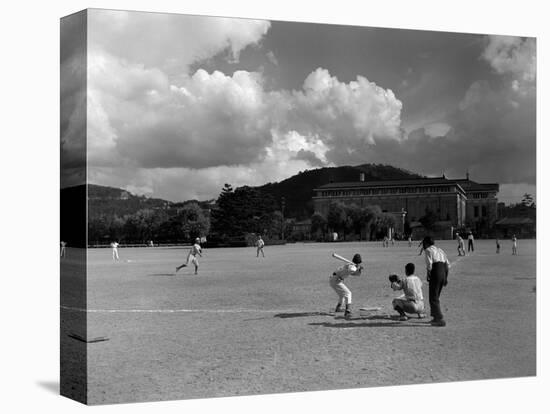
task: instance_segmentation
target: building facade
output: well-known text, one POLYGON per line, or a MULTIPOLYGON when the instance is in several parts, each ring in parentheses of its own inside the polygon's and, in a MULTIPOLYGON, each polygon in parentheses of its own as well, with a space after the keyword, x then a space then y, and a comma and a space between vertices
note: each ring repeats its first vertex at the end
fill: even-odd
POLYGON ((316 212, 326 217, 331 203, 338 202, 348 205, 354 204, 361 207, 377 205, 385 212, 401 215, 403 222, 416 222, 430 210, 435 213, 439 221, 450 222, 454 228, 468 227, 475 227, 478 222, 494 223, 498 217, 497 204, 498 184, 481 184, 471 181, 469 178, 454 180, 443 177, 400 180, 374 181, 364 181, 364 177, 361 173, 358 182, 348 182, 330 183, 314 189, 313 205, 316 212))

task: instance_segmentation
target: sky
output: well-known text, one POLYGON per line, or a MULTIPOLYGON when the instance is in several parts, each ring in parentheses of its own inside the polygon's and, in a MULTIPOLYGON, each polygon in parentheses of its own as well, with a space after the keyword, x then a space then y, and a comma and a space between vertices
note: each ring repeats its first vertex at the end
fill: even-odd
MULTIPOLYGON (((429 176, 465 177, 467 171, 474 181, 500 183, 499 199, 507 203, 518 203, 524 193, 536 194, 536 40, 532 38, 329 25, 92 9, 88 11, 87 89, 86 99, 77 99, 83 91, 69 85, 61 89, 68 102, 81 102, 62 111, 62 141, 67 154, 77 139, 84 110, 87 117, 88 179, 90 183, 124 188, 132 192, 175 201, 216 198, 225 182, 237 186, 280 181, 301 171, 320 167, 379 163, 388 164, 429 176)), ((74 70, 82 50, 68 47, 62 58, 61 71, 74 70)), ((69 26, 61 35, 68 42, 75 37, 69 26)))

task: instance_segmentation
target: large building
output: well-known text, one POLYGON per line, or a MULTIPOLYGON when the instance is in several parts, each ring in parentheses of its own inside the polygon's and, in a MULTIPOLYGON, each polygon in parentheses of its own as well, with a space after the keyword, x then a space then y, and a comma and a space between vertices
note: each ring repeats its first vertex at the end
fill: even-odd
POLYGON ((347 205, 354 204, 361 207, 377 205, 384 211, 400 215, 403 223, 407 222, 412 223, 418 221, 429 209, 436 214, 439 221, 449 222, 454 228, 469 227, 473 229, 491 225, 498 219, 497 198, 499 183, 481 184, 470 180, 468 175, 465 179, 448 179, 444 177, 378 181, 365 181, 363 172, 357 182, 347 182, 329 183, 315 189, 313 199, 314 211, 326 217, 331 202, 339 202, 347 205))

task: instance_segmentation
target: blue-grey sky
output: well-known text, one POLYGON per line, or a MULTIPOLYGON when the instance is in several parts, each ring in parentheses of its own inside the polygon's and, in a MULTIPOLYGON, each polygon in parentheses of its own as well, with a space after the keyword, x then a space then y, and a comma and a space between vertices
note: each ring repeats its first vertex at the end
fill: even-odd
POLYGON ((282 180, 302 170, 325 166, 353 165, 370 162, 390 164, 424 174, 463 177, 468 170, 475 181, 501 183, 501 201, 518 202, 524 192, 535 193, 536 109, 535 39, 527 38, 251 20, 100 10, 90 10, 88 24, 88 171, 91 182, 125 188, 134 192, 173 200, 216 198, 224 183, 257 185, 282 180))

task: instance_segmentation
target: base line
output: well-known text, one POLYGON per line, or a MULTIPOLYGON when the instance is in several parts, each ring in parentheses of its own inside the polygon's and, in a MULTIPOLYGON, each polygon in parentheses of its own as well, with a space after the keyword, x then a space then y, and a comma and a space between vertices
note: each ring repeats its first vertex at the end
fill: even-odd
MULTIPOLYGON (((61 309, 78 312, 97 313, 303 313, 305 310, 291 309, 268 310, 248 309, 174 309, 87 309, 75 307, 63 306, 62 304, 61 309)), ((310 313, 316 313, 315 311, 310 313)))

